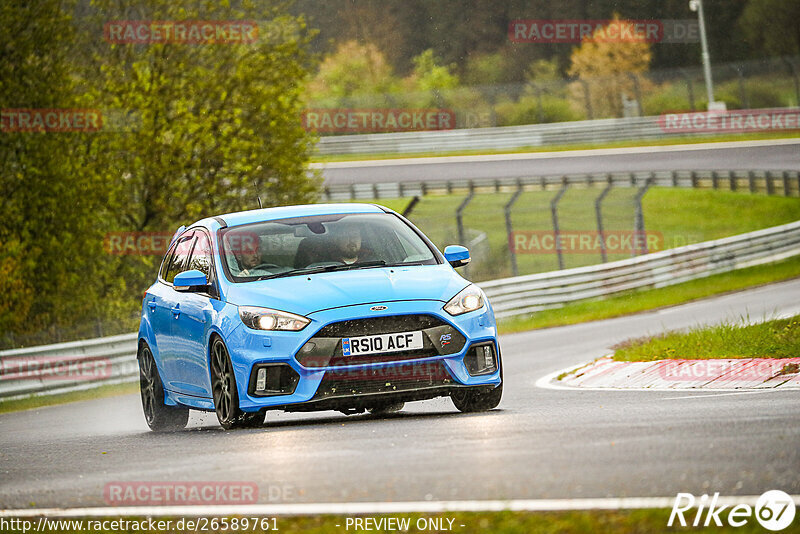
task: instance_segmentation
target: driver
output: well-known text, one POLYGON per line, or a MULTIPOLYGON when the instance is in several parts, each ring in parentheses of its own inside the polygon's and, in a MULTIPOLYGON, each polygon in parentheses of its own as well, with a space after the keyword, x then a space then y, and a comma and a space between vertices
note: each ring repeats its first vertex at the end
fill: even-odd
POLYGON ((333 261, 339 261, 346 264, 352 264, 358 262, 370 261, 374 259, 374 254, 367 248, 362 246, 362 238, 361 231, 357 223, 352 222, 343 221, 332 226, 332 238, 334 246, 332 251, 333 261))
POLYGON ((239 253, 235 255, 241 271, 238 276, 258 276, 270 273, 263 269, 257 267, 263 264, 260 254, 260 240, 256 239, 243 239, 239 253))

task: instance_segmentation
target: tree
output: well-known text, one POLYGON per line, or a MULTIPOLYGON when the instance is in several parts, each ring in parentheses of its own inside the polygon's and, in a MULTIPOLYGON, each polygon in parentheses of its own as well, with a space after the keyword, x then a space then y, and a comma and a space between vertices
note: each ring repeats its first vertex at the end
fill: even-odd
MULTIPOLYGON (((569 74, 578 77, 582 83, 573 85, 573 94, 577 101, 582 103, 588 86, 591 102, 591 106, 594 118, 622 115, 622 102, 623 96, 630 98, 636 94, 635 83, 644 83, 640 76, 636 81, 631 77, 648 71, 651 55, 650 46, 647 42, 616 40, 603 38, 607 26, 595 31, 593 35, 584 39, 580 46, 573 49, 569 74)), ((615 14, 612 24, 624 25, 627 21, 621 19, 615 14)))
POLYGON ((454 65, 446 66, 440 64, 432 49, 428 49, 417 56, 413 59, 414 69, 411 75, 403 81, 409 92, 418 93, 418 97, 413 97, 414 105, 422 107, 434 106, 441 107, 445 105, 445 97, 441 92, 457 88, 459 84, 459 77, 453 73, 454 65))
POLYGON ((361 44, 353 40, 340 44, 334 53, 324 58, 315 77, 309 85, 309 98, 312 102, 326 100, 337 106, 351 105, 351 97, 371 95, 381 95, 398 91, 398 81, 393 75, 392 69, 381 50, 372 43, 361 44))
POLYGON ((779 56, 791 56, 800 54, 800 3, 796 0, 751 0, 745 8, 739 20, 739 24, 747 39, 754 48, 764 54, 779 56))
POLYGON ((11 120, 11 110, 66 109, 96 107, 91 99, 77 89, 79 81, 71 61, 75 54, 75 36, 71 19, 67 14, 72 5, 56 0, 33 2, 14 0, 0 4, 0 107, 3 111, 4 130, 0 136, 0 211, 4 216, 0 228, 0 290, 4 296, 0 306, 0 332, 4 334, 25 334, 65 324, 79 317, 94 316, 98 299, 93 282, 98 272, 94 259, 101 254, 102 233, 97 221, 104 217, 105 184, 85 170, 98 150, 98 134, 84 132, 20 131, 11 120))
POLYGON ((58 0, 29 3, 14 0, 0 5, 0 106, 4 108, 93 108, 101 111, 105 122, 99 132, 4 132, 0 137, 0 201, 5 223, 0 226, 0 288, 14 293, 15 298, 0 303, 0 330, 21 332, 48 326, 69 327, 72 334, 81 335, 74 326, 89 319, 113 319, 129 332, 144 289, 153 279, 160 256, 114 256, 103 252, 103 235, 110 231, 166 233, 205 216, 256 207, 258 194, 266 207, 315 201, 320 180, 306 168, 314 138, 301 127, 301 98, 311 65, 306 49, 310 35, 302 18, 288 16, 282 3, 255 6, 246 0, 231 8, 226 2, 180 7, 166 0, 147 0, 134 8, 121 1, 103 0, 79 6, 86 16, 76 25, 67 14, 78 8, 58 0), (250 42, 116 44, 103 39, 103 27, 112 12, 117 20, 192 21, 258 21, 258 38, 250 42))

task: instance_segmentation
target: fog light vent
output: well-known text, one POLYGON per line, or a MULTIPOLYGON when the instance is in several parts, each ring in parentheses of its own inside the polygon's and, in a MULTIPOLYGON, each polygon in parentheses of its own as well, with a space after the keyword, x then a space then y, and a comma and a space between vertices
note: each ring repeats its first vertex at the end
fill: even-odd
POLYGON ((497 362, 493 343, 485 343, 471 347, 464 358, 464 362, 470 375, 474 376, 494 373, 497 369, 497 362))
POLYGON ((287 364, 256 364, 253 369, 250 381, 249 393, 254 396, 288 395, 293 393, 299 380, 299 374, 287 364))

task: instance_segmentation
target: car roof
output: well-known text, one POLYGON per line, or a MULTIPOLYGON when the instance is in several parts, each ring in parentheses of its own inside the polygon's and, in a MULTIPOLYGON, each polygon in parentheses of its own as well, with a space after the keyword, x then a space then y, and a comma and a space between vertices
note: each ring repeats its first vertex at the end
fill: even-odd
POLYGON ((196 226, 200 225, 210 227, 214 226, 221 227, 226 226, 230 227, 260 222, 297 217, 305 217, 323 215, 367 213, 384 213, 385 209, 375 204, 357 203, 329 203, 323 204, 296 205, 258 209, 229 213, 204 219, 191 226, 196 226))

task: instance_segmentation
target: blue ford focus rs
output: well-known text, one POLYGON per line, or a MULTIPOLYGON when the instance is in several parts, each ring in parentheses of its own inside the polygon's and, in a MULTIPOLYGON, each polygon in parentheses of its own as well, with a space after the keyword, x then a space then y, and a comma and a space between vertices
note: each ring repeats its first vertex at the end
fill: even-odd
POLYGON ((457 409, 467 412, 488 410, 498 406, 502 393, 502 365, 493 310, 481 289, 458 275, 454 269, 470 262, 469 252, 462 246, 448 246, 443 254, 407 219, 387 208, 365 204, 322 204, 253 210, 208 218, 177 231, 160 266, 157 280, 144 294, 138 344, 141 396, 146 421, 152 430, 175 430, 186 426, 190 409, 214 411, 224 429, 263 425, 266 410, 304 411, 337 410, 346 413, 387 413, 401 410, 406 402, 449 396, 457 409))

